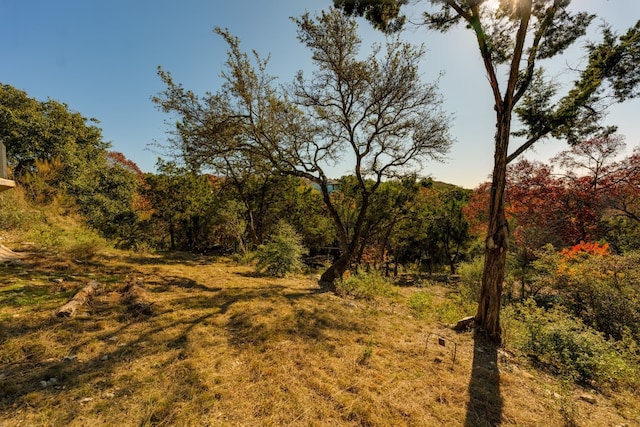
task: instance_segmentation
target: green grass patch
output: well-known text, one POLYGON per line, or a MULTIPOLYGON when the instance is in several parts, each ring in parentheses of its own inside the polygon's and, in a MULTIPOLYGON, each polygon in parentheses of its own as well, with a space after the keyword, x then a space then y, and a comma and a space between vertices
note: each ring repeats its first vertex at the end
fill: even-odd
POLYGON ((64 254, 73 259, 78 260, 90 260, 110 247, 107 241, 92 230, 76 225, 71 218, 69 225, 63 222, 59 223, 37 223, 27 234, 26 239, 33 241, 38 247, 64 254))
POLYGON ((425 291, 420 291, 412 294, 408 299, 407 304, 411 311, 414 316, 419 319, 423 319, 427 317, 433 309, 433 296, 429 292, 425 291))
POLYGON ((73 291, 62 292, 57 290, 51 285, 23 284, 25 285, 15 284, 0 289, 0 305, 14 307, 23 307, 36 306, 40 308, 44 307, 48 307, 53 304, 58 304, 63 302, 72 296, 73 291))

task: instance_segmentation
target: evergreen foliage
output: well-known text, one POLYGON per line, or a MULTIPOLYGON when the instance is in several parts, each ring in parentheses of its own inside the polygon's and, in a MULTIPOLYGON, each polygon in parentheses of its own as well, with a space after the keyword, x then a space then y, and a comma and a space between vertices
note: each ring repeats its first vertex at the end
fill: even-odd
POLYGON ((258 271, 274 277, 284 277, 289 274, 302 271, 302 257, 307 253, 307 249, 303 246, 301 236, 297 233, 293 227, 285 222, 280 222, 269 242, 258 247, 256 254, 257 263, 256 267, 258 271))
POLYGON ((132 202, 138 189, 135 173, 109 160, 108 151, 110 144, 102 140, 101 130, 94 123, 98 123, 95 119, 88 120, 79 113, 70 111, 67 105, 53 100, 39 101, 30 97, 24 92, 5 84, 0 84, 0 136, 7 148, 7 161, 14 178, 25 190, 30 199, 39 204, 54 204, 71 212, 76 212, 86 217, 89 224, 108 238, 120 238, 121 224, 133 221, 135 216, 132 210, 132 202))

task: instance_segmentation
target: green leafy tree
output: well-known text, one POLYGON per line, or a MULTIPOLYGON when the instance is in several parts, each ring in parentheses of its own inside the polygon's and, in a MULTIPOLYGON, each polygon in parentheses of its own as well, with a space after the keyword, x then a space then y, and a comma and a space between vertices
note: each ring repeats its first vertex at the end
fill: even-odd
POLYGON ((404 262, 411 261, 421 263, 427 260, 427 267, 430 273, 440 266, 447 266, 451 274, 456 274, 457 264, 466 257, 467 249, 472 238, 469 224, 463 212, 463 208, 467 205, 471 191, 451 185, 434 182, 427 180, 422 182, 417 193, 410 201, 408 208, 409 215, 401 224, 394 241, 398 259, 404 262))
POLYGON ((224 181, 223 190, 227 192, 244 207, 244 219, 247 225, 247 230, 249 241, 254 247, 264 243, 266 237, 272 233, 280 220, 284 220, 295 226, 305 237, 306 241, 314 240, 323 241, 317 237, 311 236, 318 231, 313 231, 317 224, 324 233, 328 228, 322 226, 324 213, 322 209, 322 202, 317 193, 312 191, 311 187, 298 177, 278 174, 262 174, 240 177, 235 171, 232 175, 227 175, 224 181))
POLYGON ((432 243, 443 262, 448 266, 451 274, 456 274, 456 267, 458 263, 464 259, 467 247, 472 239, 469 224, 463 213, 463 209, 468 201, 470 191, 455 187, 450 189, 440 190, 438 194, 438 202, 435 206, 435 211, 428 223, 427 234, 428 238, 432 243))
POLYGON ((274 215, 269 224, 270 231, 282 220, 290 224, 302 237, 304 246, 314 253, 319 253, 335 239, 335 234, 332 220, 327 214, 326 206, 324 206, 321 193, 312 185, 307 180, 291 176, 283 176, 282 184, 279 188, 279 198, 275 200, 274 215))
POLYGON ((357 35, 355 22, 331 10, 314 19, 307 14, 296 20, 299 40, 311 50, 316 68, 310 81, 301 72, 286 93, 278 91, 265 71, 267 63, 256 54, 253 60, 239 49, 239 40, 220 28, 216 30, 229 45, 223 88, 215 94, 208 94, 202 99, 173 82, 169 74, 161 70, 160 74, 168 89, 155 99, 163 110, 176 113, 181 117, 179 142, 182 148, 203 165, 209 165, 222 158, 251 159, 254 165, 269 172, 306 178, 320 188, 329 217, 333 220, 342 255, 321 277, 321 285, 335 291, 334 281, 342 275, 357 252, 371 198, 385 178, 406 172, 426 159, 437 159, 448 150, 447 119, 440 111, 436 85, 420 83, 417 65, 424 51, 395 40, 362 60, 359 56, 360 40, 357 35), (353 232, 349 234, 341 216, 331 200, 327 170, 346 155, 353 159, 352 168, 358 182, 360 204, 353 232))
POLYGON ((123 229, 133 221, 132 204, 139 182, 135 171, 114 161, 109 155, 110 144, 102 140, 101 130, 95 124, 96 120, 88 120, 79 113, 70 111, 67 105, 53 100, 39 101, 30 97, 24 92, 3 83, 0 87, 0 139, 7 145, 7 159, 16 180, 25 187, 27 194, 37 203, 50 204, 57 200, 67 210, 76 210, 84 216, 89 224, 108 238, 119 238, 123 229))
POLYGON ((247 254, 246 236, 247 224, 244 214, 245 211, 243 205, 233 198, 225 201, 217 212, 217 228, 216 232, 221 244, 227 248, 231 246, 233 251, 237 253, 241 253, 245 257, 247 254))
POLYGON ((60 189, 60 183, 62 179, 63 171, 63 166, 61 158, 57 157, 50 160, 35 160, 32 170, 23 174, 21 178, 21 184, 24 188, 26 193, 30 199, 38 204, 45 205, 50 205, 56 200, 63 198, 60 189))
POLYGON ((381 184, 379 189, 372 197, 370 211, 366 219, 360 251, 357 261, 360 263, 366 250, 371 249, 376 256, 378 262, 385 260, 388 255, 392 255, 397 263, 397 236, 401 225, 411 217, 419 189, 415 174, 399 179, 387 180, 381 184))
MULTIPOLYGON (((100 155, 104 154, 109 147, 109 143, 103 141, 100 128, 87 123, 87 119, 79 113, 70 111, 67 105, 53 100, 39 101, 29 97, 27 93, 16 89, 9 85, 0 84, 0 138, 4 141, 7 151, 7 160, 18 182, 27 172, 35 172, 35 161, 50 161, 59 158, 63 166, 61 186, 73 192, 87 170, 92 168, 100 155)), ((95 119, 90 120, 95 123, 95 119)))
POLYGON ((117 225, 115 232, 116 246, 128 249, 134 249, 148 247, 149 241, 148 236, 152 234, 149 221, 152 214, 152 209, 150 201, 144 194, 144 190, 147 186, 144 174, 134 162, 128 159, 122 153, 113 151, 106 154, 111 173, 125 180, 124 187, 128 189, 119 202, 127 201, 127 209, 118 212, 115 221, 117 225))
POLYGON ((73 192, 81 211, 85 216, 90 225, 101 232, 105 237, 116 240, 118 244, 128 246, 123 242, 132 240, 129 231, 136 226, 137 219, 133 204, 135 196, 139 189, 139 182, 135 173, 121 164, 110 161, 105 152, 99 159, 100 164, 96 164, 95 169, 84 178, 83 185, 73 192))
POLYGON ((608 209, 603 220, 608 231, 607 239, 618 252, 623 252, 640 249, 640 146, 636 146, 632 154, 618 162, 613 178, 615 185, 609 188, 606 194, 606 201, 608 209))
POLYGON ((158 175, 147 174, 146 179, 148 186, 145 192, 153 207, 153 213, 151 221, 157 223, 157 229, 164 230, 164 235, 169 237, 168 248, 172 250, 178 249, 194 251, 204 249, 211 243, 210 239, 216 219, 214 214, 217 204, 214 194, 215 187, 209 176, 194 173, 186 168, 180 167, 173 162, 166 162, 158 160, 158 175))
MULTIPOLYGON (((476 321, 494 341, 501 341, 500 308, 509 235, 504 206, 507 165, 539 140, 548 137, 564 138, 573 144, 588 135, 612 132, 599 125, 610 99, 621 102, 637 95, 640 78, 640 69, 636 65, 640 60, 640 22, 619 37, 609 27, 604 27, 601 42, 587 44, 587 59, 574 84, 562 96, 559 86, 544 79, 543 61, 560 55, 586 32, 595 15, 583 12, 573 12, 568 9, 571 0, 525 0, 492 2, 485 0, 432 0, 430 8, 424 13, 425 23, 431 29, 445 31, 462 22, 472 32, 479 49, 483 64, 481 72, 487 76, 493 98, 496 117, 496 132, 494 140, 494 163, 489 204, 489 218, 485 249, 485 267, 476 321), (514 112, 524 127, 514 132, 512 125, 514 112), (512 134, 524 138, 514 150, 510 146, 512 134)), ((364 0, 357 2, 346 0, 334 0, 334 5, 341 8, 348 14, 365 15, 376 27, 386 31, 398 30, 404 20, 399 11, 407 0, 364 0)))

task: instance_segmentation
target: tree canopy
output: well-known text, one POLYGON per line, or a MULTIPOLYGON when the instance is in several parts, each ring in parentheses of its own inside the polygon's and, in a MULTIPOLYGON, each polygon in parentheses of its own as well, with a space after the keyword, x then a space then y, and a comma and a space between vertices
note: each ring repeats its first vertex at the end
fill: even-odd
POLYGON ((170 74, 161 69, 159 73, 168 88, 154 99, 164 111, 177 113, 179 120, 174 141, 186 162, 229 173, 240 166, 255 173, 291 175, 307 179, 319 186, 329 215, 333 220, 343 254, 320 280, 329 285, 345 271, 361 243, 363 227, 372 196, 384 179, 407 173, 427 159, 441 159, 450 145, 446 116, 440 110, 440 100, 435 84, 421 83, 417 65, 424 52, 396 39, 376 48, 365 59, 360 56, 361 41, 356 33, 356 22, 332 10, 314 18, 307 14, 294 20, 298 27, 298 39, 311 50, 315 70, 309 80, 300 72, 292 84, 276 88, 273 78, 266 73, 267 63, 255 51, 252 57, 240 49, 239 40, 225 30, 215 29, 230 47, 222 76, 225 82, 219 91, 200 97, 173 82, 170 74), (329 188, 329 169, 338 162, 348 161, 358 183, 359 203, 354 227, 349 231, 331 199, 329 188))
MULTIPOLYGON (((562 138, 574 144, 590 136, 606 136, 615 131, 600 124, 610 102, 621 102, 638 95, 640 72, 635 65, 640 61, 640 22, 619 36, 608 27, 603 27, 601 41, 586 45, 586 64, 570 87, 562 88, 545 76, 544 61, 561 55, 584 34, 596 15, 569 10, 570 0, 526 0, 493 2, 485 0, 432 0, 423 14, 424 24, 431 29, 445 32, 461 22, 472 32, 483 62, 483 69, 477 71, 486 74, 492 93, 496 118, 496 132, 494 140, 494 163, 490 198, 483 281, 476 321, 496 342, 502 340, 499 316, 509 234, 504 209, 507 165, 538 141, 548 137, 562 138), (515 132, 512 128, 514 112, 523 127, 515 132), (525 137, 514 149, 511 145, 512 136, 525 137)), ((334 5, 349 15, 363 15, 377 27, 386 31, 396 31, 404 20, 401 14, 402 7, 408 3, 403 0, 383 2, 376 0, 351 1, 334 0, 334 5), (382 8, 388 13, 377 13, 382 8)))
POLYGON ((27 93, 5 84, 0 84, 0 139, 5 143, 7 151, 7 162, 15 180, 24 187, 33 200, 43 203, 61 202, 65 209, 76 211, 85 216, 90 224, 108 237, 117 238, 122 229, 121 225, 133 221, 134 214, 130 207, 138 188, 139 170, 120 155, 109 155, 110 143, 104 141, 97 120, 84 118, 80 113, 71 111, 67 105, 51 99, 40 101, 30 97, 27 93))

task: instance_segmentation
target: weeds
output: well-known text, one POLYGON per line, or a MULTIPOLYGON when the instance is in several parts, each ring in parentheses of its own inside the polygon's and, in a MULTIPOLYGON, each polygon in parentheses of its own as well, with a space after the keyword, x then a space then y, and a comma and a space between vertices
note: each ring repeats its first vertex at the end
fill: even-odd
POLYGON ((484 264, 484 257, 477 257, 470 261, 461 263, 458 268, 458 273, 461 279, 461 285, 459 289, 464 298, 470 301, 478 301, 481 287, 484 264))
POLYGON ((580 425, 578 421, 577 422, 579 413, 578 409, 576 405, 572 400, 570 395, 571 389, 571 385, 566 381, 561 381, 560 385, 561 387, 561 392, 558 403, 560 413, 562 417, 563 423, 563 427, 577 427, 580 425))
POLYGON ((429 293, 425 291, 420 291, 412 294, 409 298, 407 303, 412 312, 415 317, 419 319, 423 319, 429 314, 432 309, 433 305, 433 296, 429 293))
POLYGON ((373 355, 374 350, 373 350, 376 343, 375 339, 371 335, 367 340, 360 356, 358 359, 358 364, 365 366, 368 365, 370 360, 373 355))
POLYGON ((24 196, 24 192, 19 187, 15 190, 0 193, 0 224, 2 224, 2 231, 12 231, 18 229, 27 229, 36 224, 44 221, 44 215, 36 209, 30 207, 24 196))
POLYGON ((28 232, 26 238, 33 242, 37 247, 63 254, 73 259, 86 261, 91 259, 107 249, 109 245, 107 241, 92 230, 76 226, 72 220, 68 223, 65 222, 55 223, 44 222, 35 224, 33 228, 28 232))
POLYGON ((373 272, 362 272, 354 275, 350 275, 337 283, 337 292, 342 295, 349 295, 359 299, 371 300, 377 297, 387 297, 394 294, 394 286, 392 281, 374 270, 373 272))

